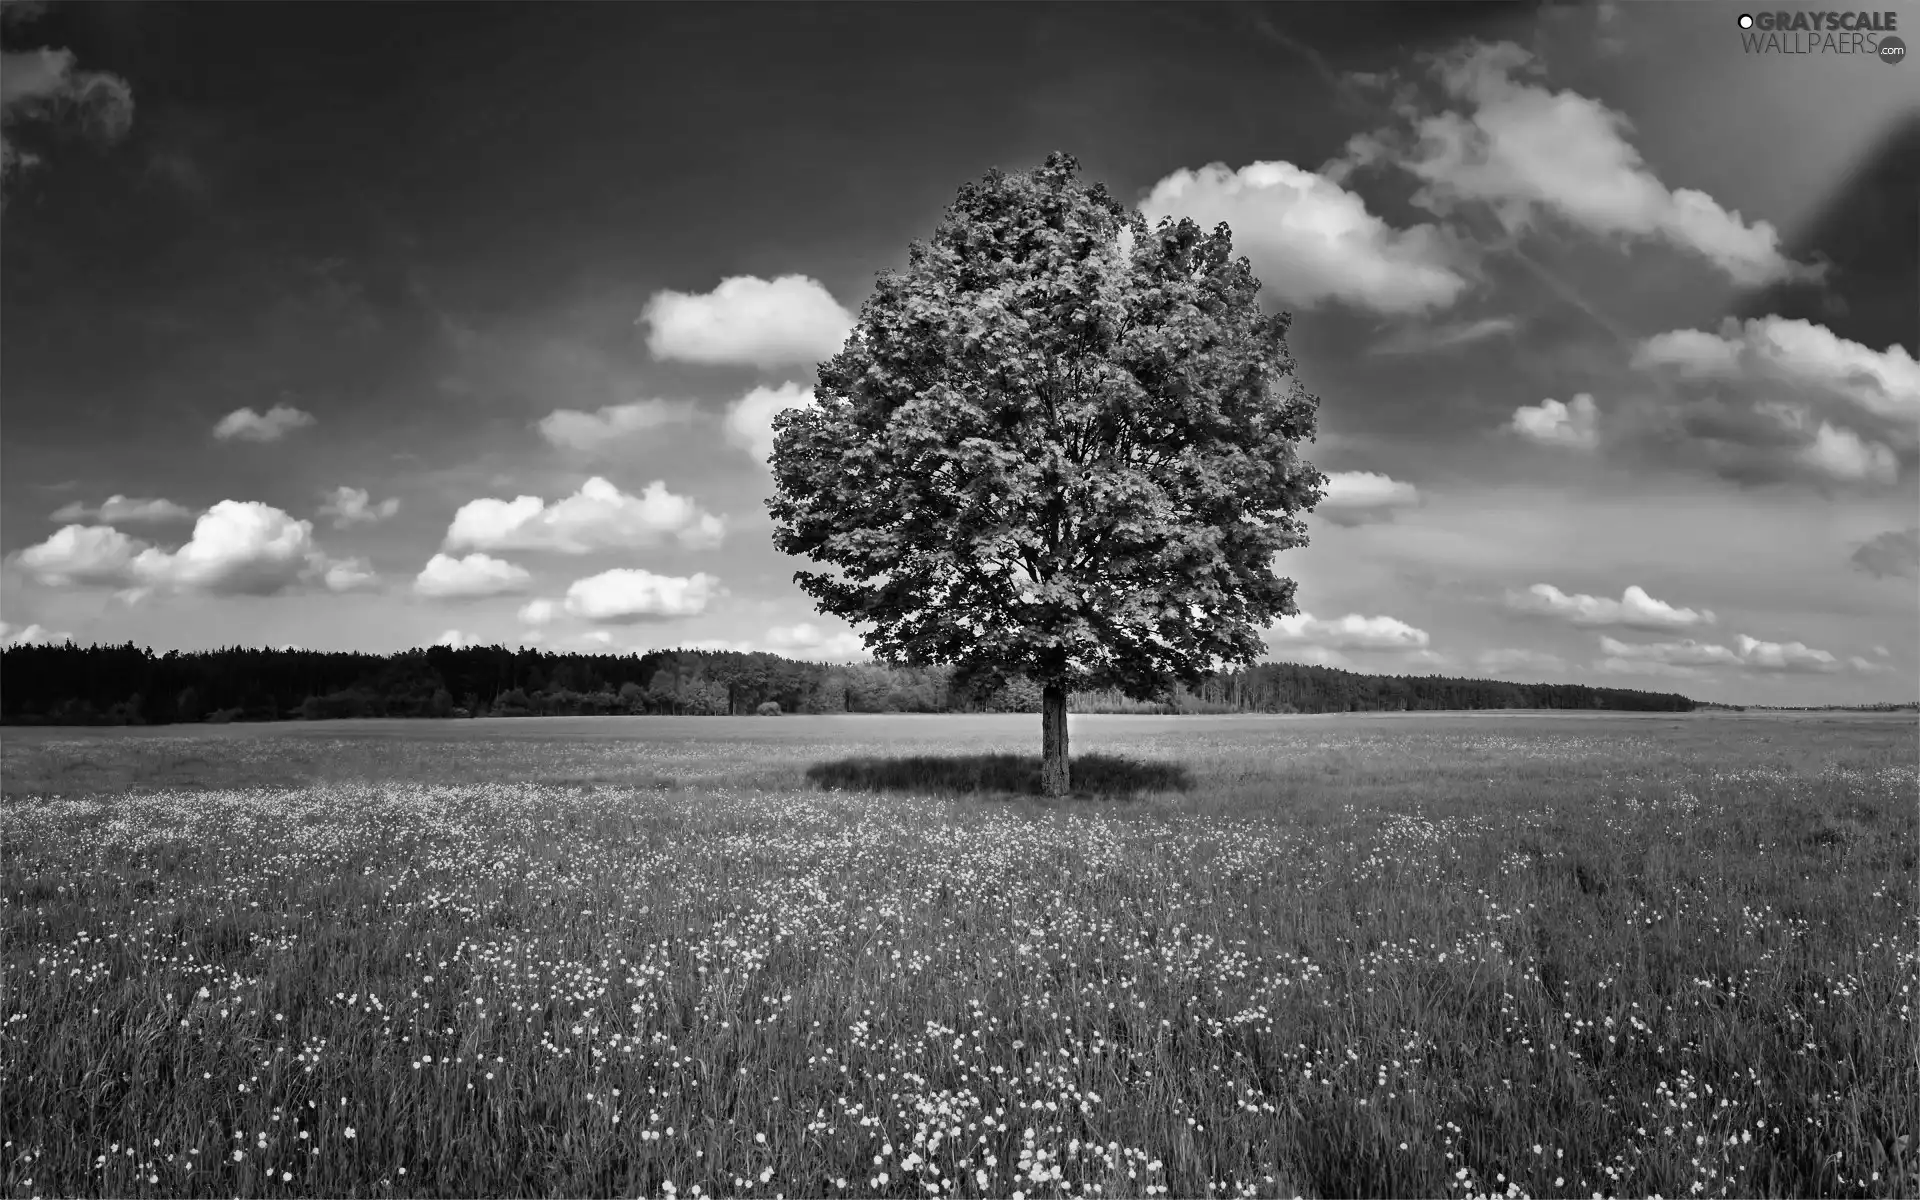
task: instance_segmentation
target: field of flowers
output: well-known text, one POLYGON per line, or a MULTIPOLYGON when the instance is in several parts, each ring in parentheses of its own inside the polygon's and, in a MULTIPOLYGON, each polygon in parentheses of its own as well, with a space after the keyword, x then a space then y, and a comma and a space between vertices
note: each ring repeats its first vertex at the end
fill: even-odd
POLYGON ((1089 791, 1061 802, 1030 795, 1035 717, 622 719, 13 732, 0 749, 0 887, 6 930, 0 1044, 0 1185, 5 1195, 1304 1196, 1911 1196, 1920 1193, 1919 909, 1920 751, 1911 717, 1503 716, 1073 718, 1089 791))

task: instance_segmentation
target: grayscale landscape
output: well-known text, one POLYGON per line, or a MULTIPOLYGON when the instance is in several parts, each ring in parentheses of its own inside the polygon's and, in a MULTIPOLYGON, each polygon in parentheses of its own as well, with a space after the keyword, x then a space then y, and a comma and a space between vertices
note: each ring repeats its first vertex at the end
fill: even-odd
POLYGON ((559 3, 215 4, 0 0, 0 1197, 1162 1198, 1920 1197, 1920 116, 1907 49, 1920 9, 1745 11, 1718 3, 559 3))

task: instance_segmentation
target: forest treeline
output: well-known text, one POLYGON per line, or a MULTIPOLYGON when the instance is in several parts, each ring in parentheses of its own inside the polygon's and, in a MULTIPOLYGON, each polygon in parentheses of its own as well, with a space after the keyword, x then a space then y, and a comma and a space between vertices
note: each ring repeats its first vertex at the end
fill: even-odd
MULTIPOLYGON (((764 653, 670 650, 624 655, 563 654, 499 647, 430 647, 387 655, 283 649, 231 648, 159 655, 141 646, 15 646, 0 653, 0 721, 11 724, 139 724, 373 717, 437 717, 644 714, 1039 712, 1040 686, 1018 679, 985 694, 958 686, 947 668, 799 662, 764 653)), ((1518 708, 1690 711, 1695 703, 1684 696, 1567 684, 1530 684, 1432 676, 1378 676, 1292 663, 1265 663, 1208 676, 1197 688, 1180 688, 1158 704, 1133 701, 1115 692, 1073 693, 1071 711, 1143 713, 1301 713, 1518 708)))

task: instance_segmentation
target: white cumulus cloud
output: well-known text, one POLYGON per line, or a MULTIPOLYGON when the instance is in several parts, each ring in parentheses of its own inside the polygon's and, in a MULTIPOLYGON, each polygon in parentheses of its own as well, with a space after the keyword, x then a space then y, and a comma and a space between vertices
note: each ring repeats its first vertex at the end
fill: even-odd
POLYGON ((1603 634, 1600 639, 1603 652, 1612 659, 1652 662, 1673 666, 1738 666, 1739 656, 1727 646, 1688 639, 1672 642, 1644 643, 1628 643, 1603 634))
POLYGON ((766 280, 751 276, 726 277, 710 294, 690 294, 665 289, 651 297, 639 320, 648 327, 647 345, 655 357, 703 363, 767 366, 818 362, 839 353, 854 322, 853 314, 838 303, 821 283, 809 277, 796 274, 766 280))
POLYGON ((132 564, 135 577, 145 585, 233 594, 273 594, 327 569, 328 564, 312 540, 312 524, 263 503, 226 500, 213 506, 197 520, 192 539, 171 554, 153 547, 142 551, 132 564))
POLYGON ((1273 627, 1273 635, 1285 642, 1302 642, 1337 650, 1414 650, 1427 647, 1430 640, 1428 633, 1390 616, 1369 616, 1351 614, 1332 620, 1321 620, 1304 611, 1294 616, 1280 618, 1273 627))
POLYGON ((153 498, 133 498, 115 493, 95 509, 75 501, 52 513, 52 520, 70 523, 97 519, 102 524, 156 522, 192 519, 193 513, 189 508, 165 499, 153 498))
POLYGON ((1663 242, 1701 256, 1742 287, 1818 275, 1815 269, 1791 261, 1782 253, 1778 231, 1765 220, 1748 221, 1697 189, 1671 189, 1656 177, 1629 139, 1631 122, 1595 99, 1537 82, 1539 66, 1532 53, 1510 42, 1474 44, 1428 59, 1451 108, 1424 113, 1416 104, 1399 107, 1408 126, 1356 136, 1349 144, 1344 166, 1389 161, 1424 183, 1414 202, 1443 214, 1468 201, 1487 204, 1511 232, 1534 226, 1543 214, 1596 235, 1663 242))
POLYGON ((1398 510, 1419 506, 1420 498, 1417 488, 1409 483, 1394 480, 1384 473, 1360 472, 1329 472, 1323 498, 1315 511, 1338 525, 1353 526, 1371 522, 1391 520, 1398 510))
POLYGON ((712 548, 723 541, 725 530, 723 519, 703 511, 690 499, 671 493, 661 481, 652 482, 639 496, 628 494, 598 475, 587 480, 576 494, 556 501, 550 506, 536 496, 522 495, 511 501, 483 497, 469 502, 457 511, 444 540, 444 549, 536 550, 578 555, 598 550, 651 547, 671 537, 690 549, 712 548))
POLYGON ((1265 161, 1232 170, 1219 161, 1196 169, 1180 169, 1157 182, 1139 208, 1149 219, 1186 217, 1208 230, 1223 220, 1231 226, 1236 251, 1249 257, 1266 291, 1289 305, 1307 309, 1332 302, 1384 313, 1406 314, 1447 307, 1468 287, 1452 242, 1433 224, 1398 231, 1367 209, 1364 199, 1330 179, 1283 161, 1265 161))
POLYGON ((729 440, 763 462, 769 459, 773 451, 775 436, 772 419, 779 413, 790 408, 809 408, 815 403, 813 390, 794 383, 785 383, 777 387, 756 387, 729 406, 725 419, 725 429, 729 440))
POLYGON ((1899 344, 1879 352, 1809 322, 1770 316, 1741 322, 1729 318, 1717 333, 1690 329, 1675 330, 1643 340, 1634 351, 1633 366, 1660 375, 1686 402, 1671 408, 1679 429, 1656 429, 1655 437, 1705 461, 1721 474, 1754 483, 1796 478, 1820 484, 1893 484, 1920 447, 1920 364, 1899 344))
POLYGON ((1920 416, 1920 364, 1898 343, 1881 352, 1840 337, 1824 327, 1807 321, 1770 316, 1742 321, 1728 319, 1717 334, 1698 330, 1675 330, 1648 338, 1635 349, 1635 366, 1666 368, 1683 377, 1749 384, 1771 381, 1822 393, 1848 402, 1867 413, 1888 419, 1909 420, 1920 416))
POLYGON ((556 447, 584 451, 598 450, 631 435, 691 420, 695 408, 690 402, 648 399, 623 404, 604 406, 593 412, 559 408, 538 421, 537 426, 543 438, 556 447))
POLYGON ((54 632, 37 623, 31 623, 22 629, 0 620, 0 647, 10 647, 32 645, 60 645, 72 640, 72 634, 65 632, 54 632))
POLYGON ((277 404, 263 414, 257 413, 250 407, 243 407, 228 414, 217 423, 213 430, 214 436, 221 440, 241 440, 257 442, 269 442, 279 440, 291 431, 313 425, 317 421, 312 415, 295 407, 284 404, 277 404))
POLYGON ((391 497, 374 504, 367 490, 342 485, 335 488, 317 511, 317 515, 331 517, 333 526, 338 529, 354 525, 375 523, 392 517, 398 512, 401 502, 397 497, 391 497))
POLYGON ((1833 654, 1827 651, 1808 647, 1799 641, 1783 643, 1768 642, 1741 635, 1735 640, 1741 663, 1751 670, 1778 672, 1807 673, 1830 673, 1841 669, 1841 664, 1833 654))
POLYGON ((1302 643, 1291 643, 1272 649, 1272 656, 1275 661, 1296 663, 1348 670, 1358 669, 1358 664, 1339 651, 1328 647, 1302 643))
POLYGON ((51 586, 124 584, 129 581, 133 559, 145 548, 143 543, 109 526, 86 526, 74 524, 63 527, 43 542, 15 553, 14 560, 39 582, 51 586))
POLYGON ((568 588, 564 604, 567 612, 591 621, 613 624, 629 623, 649 619, 691 616, 701 613, 719 592, 719 580, 702 572, 688 577, 660 576, 644 570, 622 568, 574 581, 568 588))
POLYGON ((807 661, 836 662, 863 660, 871 654, 859 634, 850 630, 829 632, 810 622, 801 622, 793 625, 769 628, 765 640, 766 649, 774 653, 807 661))
POLYGON ((517 565, 476 552, 458 559, 437 552, 414 579, 414 590, 422 596, 445 599, 466 599, 502 595, 524 590, 531 581, 530 573, 517 565))
POLYGON ((1513 609, 1558 617, 1576 625, 1658 630, 1687 628, 1716 623, 1713 611, 1678 607, 1652 597, 1638 585, 1627 586, 1619 600, 1585 594, 1567 594, 1550 584, 1538 583, 1523 591, 1508 592, 1507 602, 1513 609))
POLYGON ((378 576, 366 558, 355 557, 345 559, 333 560, 327 563, 321 576, 322 581, 327 589, 334 592, 345 592, 370 588, 378 584, 378 576))
POLYGON ((259 502, 223 500, 198 517, 191 539, 172 552, 143 542, 108 526, 67 525, 44 542, 17 553, 14 560, 40 582, 53 586, 106 585, 125 587, 134 598, 154 588, 220 594, 271 595, 304 583, 320 583, 341 591, 340 581, 363 570, 361 560, 333 560, 313 542, 311 523, 259 502))
POLYGON ((548 623, 557 615, 558 607, 551 599, 539 598, 529 602, 518 611, 518 617, 522 623, 532 626, 540 626, 548 623))
POLYGON ((1578 450, 1591 450, 1599 444, 1598 411, 1592 396, 1581 392, 1568 404, 1549 398, 1534 406, 1519 406, 1514 412, 1509 427, 1515 433, 1538 444, 1578 450))
POLYGON ((1883 444, 1865 439, 1850 429, 1821 421, 1812 441, 1796 450, 1796 458, 1819 475, 1840 482, 1870 482, 1890 484, 1897 480, 1899 472, 1898 458, 1891 448, 1883 444))
POLYGON ((1647 643, 1628 643, 1602 635, 1601 648, 1613 663, 1655 664, 1672 668, 1722 667, 1761 673, 1827 674, 1845 670, 1845 665, 1831 652, 1810 647, 1798 641, 1782 643, 1765 641, 1742 634, 1737 636, 1734 646, 1698 642, 1691 639, 1675 642, 1647 643))

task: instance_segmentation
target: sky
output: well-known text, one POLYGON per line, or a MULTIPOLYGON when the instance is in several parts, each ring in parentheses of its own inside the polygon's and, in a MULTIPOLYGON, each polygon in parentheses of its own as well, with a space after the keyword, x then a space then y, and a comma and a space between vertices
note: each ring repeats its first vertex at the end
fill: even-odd
MULTIPOLYGON (((808 392, 884 270, 901 268, 964 183, 1064 152, 1145 215, 1229 223, 1272 308, 1295 314, 1289 342, 1321 418, 1305 456, 1330 477, 1306 547, 1277 556, 1302 610, 1266 632, 1271 658, 1364 670, 1638 687, 1724 702, 1802 704, 1914 699, 1920 646, 1920 65, 1879 60, 1876 31, 1802 47, 1749 45, 1734 5, 1188 5, 153 4, 1 7, 0 639, 126 642, 182 650, 238 644, 386 652, 444 641, 616 652, 678 646, 757 649, 828 662, 862 657, 857 630, 815 612, 770 539, 769 421, 808 392)), ((1920 32, 1920 3, 1883 8, 1909 40, 1920 32)))

